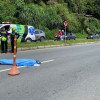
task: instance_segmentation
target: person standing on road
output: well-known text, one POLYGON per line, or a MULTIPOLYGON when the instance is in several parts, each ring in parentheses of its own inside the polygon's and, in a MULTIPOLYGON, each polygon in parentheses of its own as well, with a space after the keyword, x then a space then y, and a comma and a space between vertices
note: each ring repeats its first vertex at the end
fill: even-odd
MULTIPOLYGON (((12 32, 10 36, 11 40, 11 53, 15 52, 14 51, 14 38, 16 34, 17 38, 18 39, 20 35, 16 32, 16 28, 12 28, 12 32)), ((16 46, 16 50, 17 52, 17 48, 16 46)))
POLYGON ((7 53, 8 46, 7 37, 9 35, 7 31, 6 31, 4 27, 2 27, 1 30, 0 34, 1 36, 1 49, 2 49, 1 53, 7 53))

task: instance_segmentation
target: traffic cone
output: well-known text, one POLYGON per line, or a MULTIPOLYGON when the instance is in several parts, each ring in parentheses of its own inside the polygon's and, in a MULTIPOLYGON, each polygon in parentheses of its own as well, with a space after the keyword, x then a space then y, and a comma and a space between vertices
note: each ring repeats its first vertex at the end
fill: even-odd
POLYGON ((20 74, 20 72, 16 66, 13 66, 9 72, 8 75, 16 75, 20 74))
POLYGON ((13 66, 9 72, 8 75, 16 75, 20 74, 20 72, 16 66, 16 46, 17 36, 15 34, 14 41, 14 53, 13 62, 13 66))

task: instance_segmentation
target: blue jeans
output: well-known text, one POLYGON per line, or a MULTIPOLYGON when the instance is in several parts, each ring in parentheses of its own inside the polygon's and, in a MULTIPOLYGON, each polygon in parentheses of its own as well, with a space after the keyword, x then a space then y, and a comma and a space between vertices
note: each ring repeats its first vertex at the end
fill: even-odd
POLYGON ((64 40, 65 35, 63 35, 59 37, 61 38, 59 39, 64 40))

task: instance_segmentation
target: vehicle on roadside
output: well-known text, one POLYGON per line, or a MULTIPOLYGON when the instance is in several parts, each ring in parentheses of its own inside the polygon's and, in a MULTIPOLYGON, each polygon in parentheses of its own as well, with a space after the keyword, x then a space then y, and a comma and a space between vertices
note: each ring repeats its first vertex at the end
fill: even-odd
POLYGON ((76 40, 76 35, 73 33, 68 33, 66 36, 66 40, 68 40, 72 39, 76 40))
POLYGON ((42 30, 38 29, 35 29, 35 33, 36 41, 40 41, 41 42, 45 40, 45 34, 42 30))
POLYGON ((0 30, 2 27, 6 27, 5 28, 8 32, 9 33, 11 34, 12 32, 12 28, 15 27, 17 32, 20 36, 18 39, 19 42, 31 42, 36 40, 35 36, 34 32, 35 34, 35 30, 33 26, 25 25, 13 24, 10 22, 11 23, 7 22, 2 22, 4 23, 0 24, 0 30))
POLYGON ((90 33, 87 37, 87 39, 99 39, 99 35, 95 33, 91 34, 90 33))

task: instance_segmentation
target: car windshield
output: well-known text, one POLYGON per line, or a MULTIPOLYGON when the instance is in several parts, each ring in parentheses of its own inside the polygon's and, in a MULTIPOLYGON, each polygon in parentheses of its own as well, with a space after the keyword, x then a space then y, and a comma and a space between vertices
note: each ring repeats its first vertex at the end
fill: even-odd
POLYGON ((90 34, 87 36, 92 36, 94 34, 90 34))
POLYGON ((35 31, 35 34, 39 34, 39 32, 37 31, 35 31))
POLYGON ((43 33, 41 30, 40 33, 43 33))
POLYGON ((76 35, 72 33, 68 33, 68 35, 73 36, 74 36, 76 35))

